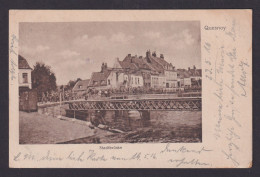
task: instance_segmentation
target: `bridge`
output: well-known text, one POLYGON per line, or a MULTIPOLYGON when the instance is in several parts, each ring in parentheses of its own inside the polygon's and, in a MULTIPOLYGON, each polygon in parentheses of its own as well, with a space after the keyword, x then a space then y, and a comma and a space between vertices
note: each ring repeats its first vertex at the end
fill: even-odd
POLYGON ((82 100, 68 101, 65 103, 69 104, 69 109, 74 111, 79 110, 116 110, 114 111, 121 110, 129 110, 146 111, 150 111, 154 110, 161 111, 200 111, 202 106, 201 105, 201 97, 175 97, 177 98, 161 99, 125 99, 115 100, 111 99, 107 100, 82 100))

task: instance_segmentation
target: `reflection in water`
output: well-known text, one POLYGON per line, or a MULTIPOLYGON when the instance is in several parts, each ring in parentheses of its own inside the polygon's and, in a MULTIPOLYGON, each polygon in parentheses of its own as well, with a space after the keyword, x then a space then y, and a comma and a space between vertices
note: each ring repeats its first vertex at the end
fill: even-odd
POLYGON ((137 111, 106 111, 102 113, 103 117, 107 125, 111 128, 117 129, 125 131, 125 133, 114 133, 109 135, 103 134, 97 134, 93 136, 74 140, 64 143, 70 143, 74 144, 83 143, 94 143, 93 139, 97 138, 99 141, 99 143, 195 143, 202 142, 202 111, 151 111, 149 117, 149 112, 142 112, 141 114, 137 111))
POLYGON ((132 131, 137 130, 140 128, 148 127, 151 125, 151 121, 149 119, 145 118, 142 119, 139 111, 117 111, 119 112, 111 111, 106 111, 105 118, 106 121, 110 128, 114 128, 125 131, 132 131))
POLYGON ((187 142, 201 142, 202 136, 201 137, 202 127, 202 111, 150 111, 150 119, 147 117, 141 118, 139 111, 121 111, 120 113, 116 113, 113 111, 107 111, 105 115, 105 119, 110 127, 118 129, 128 132, 130 137, 131 132, 137 132, 134 137, 137 139, 141 137, 141 138, 145 139, 150 142, 150 140, 153 141, 163 140, 163 142, 171 142, 174 138, 174 141, 187 142), (190 141, 186 141, 187 138, 190 141))

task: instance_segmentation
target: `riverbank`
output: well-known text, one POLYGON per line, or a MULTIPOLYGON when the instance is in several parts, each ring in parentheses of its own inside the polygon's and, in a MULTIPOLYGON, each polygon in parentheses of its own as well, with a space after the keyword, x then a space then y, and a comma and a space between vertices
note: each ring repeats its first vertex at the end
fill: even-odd
POLYGON ((191 129, 182 134, 178 132, 184 132, 181 130, 174 130, 174 129, 170 132, 163 131, 162 129, 156 129, 146 128, 142 130, 141 130, 122 133, 117 133, 109 135, 94 135, 90 137, 81 138, 61 143, 62 144, 88 144, 93 143, 93 139, 95 138, 99 140, 99 142, 94 142, 97 143, 101 143, 105 144, 114 143, 200 143, 202 142, 200 133, 200 129, 191 129))
POLYGON ((19 112, 19 144, 54 144, 73 140, 85 137, 91 137, 95 135, 104 136, 110 135, 113 133, 106 131, 97 128, 91 129, 86 122, 78 120, 74 120, 66 117, 60 118, 44 115, 46 114, 40 114, 36 112, 29 113, 25 112, 19 112))

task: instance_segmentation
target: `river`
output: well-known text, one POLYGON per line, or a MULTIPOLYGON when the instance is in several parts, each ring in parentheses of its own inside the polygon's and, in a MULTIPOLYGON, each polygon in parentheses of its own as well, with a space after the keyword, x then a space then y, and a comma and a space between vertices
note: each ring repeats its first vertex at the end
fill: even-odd
POLYGON ((116 115, 115 111, 106 111, 103 117, 106 123, 110 128, 124 131, 126 133, 116 133, 107 135, 103 133, 99 133, 97 132, 95 136, 83 138, 76 140, 71 141, 66 143, 93 143, 92 140, 94 137, 99 139, 98 143, 198 143, 202 142, 202 111, 150 111, 150 118, 145 118, 141 119, 140 114, 136 111, 122 111, 121 115, 116 115))

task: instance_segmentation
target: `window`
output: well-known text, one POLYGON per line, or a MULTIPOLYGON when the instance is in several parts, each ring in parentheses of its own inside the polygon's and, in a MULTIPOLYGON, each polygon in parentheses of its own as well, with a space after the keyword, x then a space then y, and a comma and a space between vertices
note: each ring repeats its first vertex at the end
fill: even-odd
POLYGON ((103 85, 105 84, 105 81, 103 80, 101 80, 100 84, 103 85))
POLYGON ((28 74, 27 73, 23 73, 22 75, 23 79, 23 83, 28 83, 28 74))
POLYGON ((119 77, 119 73, 116 73, 116 82, 118 82, 119 77))
POLYGON ((138 79, 138 85, 139 83, 139 77, 138 79))
POLYGON ((110 85, 110 79, 108 79, 108 85, 110 85))

